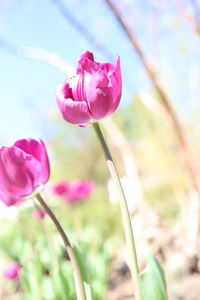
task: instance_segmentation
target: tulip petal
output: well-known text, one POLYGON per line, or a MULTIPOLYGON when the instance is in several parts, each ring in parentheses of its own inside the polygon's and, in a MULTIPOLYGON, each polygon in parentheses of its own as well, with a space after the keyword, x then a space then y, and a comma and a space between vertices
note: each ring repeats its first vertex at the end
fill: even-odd
POLYGON ((10 206, 15 205, 18 201, 19 199, 18 198, 14 198, 14 197, 10 195, 0 191, 0 199, 5 205, 9 207, 10 206))
POLYGON ((41 165, 41 181, 43 184, 47 182, 49 178, 50 174, 50 166, 47 152, 46 147, 43 141, 41 139, 40 142, 42 147, 41 148, 41 161, 40 159, 41 165))
POLYGON ((29 195, 33 190, 33 177, 27 173, 26 165, 32 163, 30 154, 27 156, 23 151, 14 146, 12 147, 2 147, 0 150, 0 190, 5 193, 11 194, 12 196, 19 197, 29 195))
POLYGON ((107 87, 102 89, 96 87, 96 84, 94 80, 92 80, 88 89, 90 90, 89 94, 88 95, 88 105, 92 115, 95 120, 99 120, 106 117, 110 112, 112 110, 113 100, 112 89, 107 87))
POLYGON ((95 72, 99 72, 98 71, 103 74, 100 76, 104 77, 104 80, 106 84, 106 79, 107 77, 107 82, 108 84, 108 79, 105 72, 103 71, 97 63, 86 58, 82 60, 81 59, 80 63, 82 66, 82 71, 85 72, 89 73, 91 75, 95 74, 95 72))
POLYGON ((92 117, 97 120, 104 118, 109 114, 113 104, 113 98, 112 89, 109 85, 109 80, 107 74, 95 63, 88 60, 86 60, 84 65, 84 69, 85 71, 83 75, 84 77, 84 88, 86 91, 86 97, 87 101, 92 117))
POLYGON ((122 84, 121 71, 120 62, 120 58, 118 57, 115 69, 113 73, 111 74, 110 79, 113 90, 113 104, 112 111, 111 113, 115 111, 117 108, 119 104, 121 96, 122 90, 122 84))
POLYGON ((39 162, 41 168, 35 169, 34 164, 31 169, 31 171, 34 175, 34 187, 36 187, 47 182, 49 178, 50 172, 50 167, 47 153, 46 148, 42 140, 39 141, 39 142, 35 140, 30 138, 31 139, 22 139, 17 141, 14 145, 22 150, 26 153, 31 155, 32 156, 39 162))
POLYGON ((67 121, 73 124, 80 125, 84 124, 88 122, 89 122, 92 117, 89 111, 87 103, 84 101, 73 101, 73 100, 69 98, 65 99, 64 96, 63 90, 65 85, 62 84, 57 87, 56 97, 57 103, 61 111, 63 118, 67 121))
POLYGON ((99 67, 106 73, 108 77, 115 71, 116 67, 111 63, 104 63, 96 62, 96 65, 97 63, 99 67))
POLYGON ((85 52, 81 54, 78 62, 77 73, 77 74, 82 73, 83 68, 82 66, 84 60, 85 62, 85 59, 89 59, 89 60, 94 62, 94 56, 92 52, 88 51, 85 52))

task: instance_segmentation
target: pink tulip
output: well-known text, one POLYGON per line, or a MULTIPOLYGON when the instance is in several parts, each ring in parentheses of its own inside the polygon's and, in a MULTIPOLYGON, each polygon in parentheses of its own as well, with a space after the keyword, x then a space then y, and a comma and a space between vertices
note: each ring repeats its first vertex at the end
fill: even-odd
POLYGON ((37 220, 41 220, 45 217, 46 213, 46 210, 44 209, 35 209, 33 212, 33 217, 37 220))
POLYGON ((87 123, 91 121, 97 121, 110 115, 117 109, 120 101, 122 89, 122 84, 120 66, 120 60, 118 56, 116 66, 110 63, 101 63, 94 61, 93 53, 87 51, 81 55, 79 60, 76 75, 69 79, 67 79, 65 83, 58 85, 56 95, 57 103, 64 119, 70 123, 83 126, 87 126, 87 123))
POLYGON ((17 280, 19 276, 20 267, 18 263, 16 262, 11 262, 7 267, 3 273, 3 275, 6 279, 13 280, 17 280))
POLYGON ((21 139, 14 143, 14 145, 10 147, 4 146, 0 148, 0 199, 8 206, 18 204, 23 201, 25 197, 30 196, 34 192, 36 188, 46 183, 49 178, 50 172, 49 162, 46 150, 44 143, 40 140, 39 142, 33 139, 21 139))
POLYGON ((68 192, 69 188, 69 184, 66 182, 61 182, 59 183, 55 185, 54 184, 53 190, 54 194, 58 195, 60 195, 58 196, 63 195, 67 192, 68 192))
POLYGON ((66 198, 65 198, 67 202, 72 203, 73 203, 86 198, 90 196, 93 190, 93 185, 91 182, 85 181, 76 181, 78 182, 71 183, 68 191, 66 194, 66 198))

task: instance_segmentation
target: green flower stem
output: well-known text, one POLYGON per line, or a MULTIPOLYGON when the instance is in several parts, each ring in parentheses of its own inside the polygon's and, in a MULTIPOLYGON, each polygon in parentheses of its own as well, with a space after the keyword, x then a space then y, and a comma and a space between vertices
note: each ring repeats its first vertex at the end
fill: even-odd
POLYGON ((64 243, 70 260, 73 266, 74 270, 75 285, 76 289, 77 300, 86 300, 86 295, 83 281, 80 269, 78 264, 77 259, 72 246, 68 238, 59 222, 56 217, 52 211, 48 206, 39 193, 37 195, 36 193, 36 198, 40 204, 45 210, 55 225, 62 238, 64 243))
MULTIPOLYGON (((58 258, 56 254, 56 251, 55 246, 53 241, 53 237, 50 231, 47 223, 46 222, 45 218, 41 220, 41 224, 43 228, 45 233, 46 233, 47 238, 50 249, 53 259, 54 263, 53 266, 55 266, 56 270, 59 270, 60 268, 59 261, 58 263, 58 258)), ((43 207, 36 202, 34 198, 33 201, 34 199, 34 204, 36 209, 43 209, 43 207)))
POLYGON ((136 300, 142 300, 141 285, 137 257, 134 239, 131 222, 129 213, 125 196, 120 180, 116 167, 108 147, 101 130, 100 126, 98 122, 94 122, 92 125, 95 132, 103 150, 111 176, 115 184, 117 189, 120 196, 120 204, 122 216, 123 223, 125 234, 128 252, 129 253, 130 265, 131 274, 133 279, 135 291, 135 296, 136 300))

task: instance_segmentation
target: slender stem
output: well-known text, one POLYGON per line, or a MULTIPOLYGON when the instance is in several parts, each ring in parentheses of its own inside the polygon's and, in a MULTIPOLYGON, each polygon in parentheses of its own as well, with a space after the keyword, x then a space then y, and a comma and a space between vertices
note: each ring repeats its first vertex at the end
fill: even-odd
POLYGON ((115 164, 113 160, 110 152, 101 130, 100 126, 98 122, 94 122, 93 125, 94 130, 98 138, 103 150, 111 176, 115 184, 117 189, 120 196, 120 205, 122 216, 123 223, 125 234, 128 252, 129 253, 130 265, 131 274, 133 279, 135 290, 135 298, 138 300, 142 300, 141 285, 140 280, 138 263, 135 244, 132 228, 130 217, 125 196, 120 180, 115 164))
MULTIPOLYGON (((60 268, 57 255, 56 256, 56 251, 53 239, 53 237, 46 222, 45 218, 41 220, 41 224, 45 232, 47 237, 48 243, 49 244, 53 259, 55 268, 57 269, 55 270, 59 270, 60 268)), ((34 202, 35 208, 40 210, 44 208, 35 201, 34 202)), ((33 200, 35 200, 34 198, 33 200)))
POLYGON ((42 207, 44 208, 51 219, 52 221, 55 225, 62 238, 64 243, 70 260, 73 266, 74 270, 74 274, 76 290, 77 300, 86 300, 86 297, 85 290, 81 273, 77 260, 77 259, 72 246, 68 238, 58 220, 55 215, 43 199, 39 193, 36 196, 36 198, 42 207))

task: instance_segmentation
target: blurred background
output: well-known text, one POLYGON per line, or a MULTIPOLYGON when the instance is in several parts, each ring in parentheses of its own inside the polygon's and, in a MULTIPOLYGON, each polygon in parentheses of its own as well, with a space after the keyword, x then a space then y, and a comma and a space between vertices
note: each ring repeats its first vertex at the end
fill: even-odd
MULTIPOLYGON (((91 128, 78 128, 65 122, 60 117, 55 100, 55 87, 73 73, 80 53, 87 50, 94 52, 95 60, 115 63, 117 56, 121 58, 123 84, 123 94, 119 108, 112 118, 104 121, 102 125, 117 164, 127 196, 135 230, 141 269, 145 267, 144 253, 150 250, 159 260, 165 269, 168 282, 169 299, 199 299, 200 287, 199 287, 200 180, 199 142, 200 136, 199 114, 200 108, 200 0, 175 0, 171 1, 157 0, 92 0, 50 0, 38 1, 24 0, 0 0, 0 135, 1 145, 11 145, 15 140, 25 137, 42 138, 47 145, 51 163, 51 178, 44 193, 62 221, 66 229, 80 248, 90 268, 90 276, 94 289, 93 299, 133 299, 129 270, 126 263, 127 257, 124 247, 122 230, 118 220, 120 215, 117 203, 117 196, 110 180, 102 154, 91 128), (92 182, 93 186, 92 191, 73 204, 52 188, 58 183, 78 181, 92 182)), ((35 207, 29 203, 16 208, 6 208, 1 205, 0 252, 1 270, 11 261, 18 261, 21 271, 20 279, 15 280, 1 279, 0 299, 63 299, 62 290, 56 281, 51 289, 51 279, 55 277, 51 259, 51 247, 44 233, 50 229, 50 239, 56 241, 56 251, 63 262, 65 255, 50 220, 39 221, 29 217, 35 207), (41 292, 41 284, 43 288, 47 293, 41 292), (26 229, 27 221, 31 227, 26 229)), ((67 262, 62 269, 64 275, 60 275, 71 292, 68 299, 74 299, 71 269, 67 262)))

